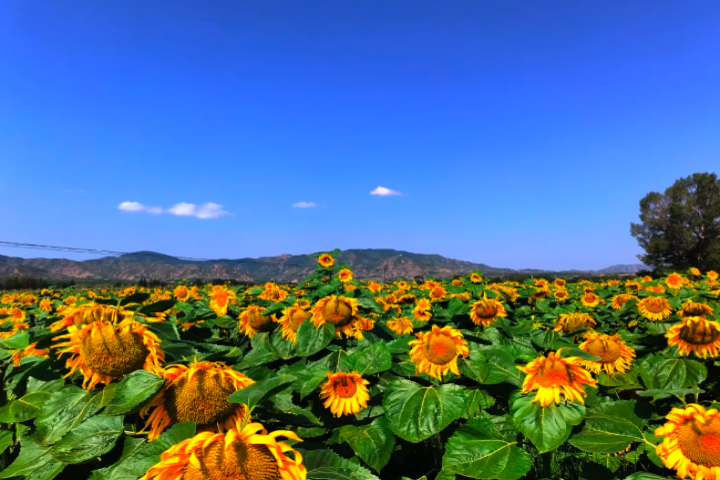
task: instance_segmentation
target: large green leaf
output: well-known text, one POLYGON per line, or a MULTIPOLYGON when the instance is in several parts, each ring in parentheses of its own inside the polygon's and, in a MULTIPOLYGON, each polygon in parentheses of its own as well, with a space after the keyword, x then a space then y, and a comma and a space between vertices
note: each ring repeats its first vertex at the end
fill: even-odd
POLYGON ((553 403, 545 407, 540 406, 539 402, 532 402, 532 396, 518 396, 512 405, 513 422, 516 426, 536 447, 541 454, 553 450, 566 441, 570 435, 573 427, 581 422, 585 414, 585 406, 576 403, 570 404, 565 403, 558 405, 553 403))
POLYGON ((488 419, 476 419, 469 422, 466 426, 460 429, 451 437, 446 446, 442 462, 443 472, 462 475, 470 478, 481 479, 515 480, 524 476, 530 469, 532 465, 532 458, 526 451, 516 446, 516 442, 511 442, 497 434, 493 424, 488 419))
POLYGON ((298 355, 303 357, 312 355, 320 351, 330 344, 335 336, 335 328, 332 324, 326 323, 317 329, 312 322, 306 321, 301 324, 297 333, 297 351, 298 355))
POLYGON ((0 455, 9 447, 13 444, 13 432, 6 430, 0 430, 0 455))
POLYGON ((570 443, 580 449, 591 452, 609 454, 625 450, 632 442, 642 442, 644 438, 642 431, 646 421, 638 417, 634 412, 636 401, 617 401, 615 402, 607 402, 598 404, 588 409, 585 426, 582 431, 571 438, 570 443))
POLYGON ((195 425, 191 423, 181 423, 174 425, 158 437, 155 441, 151 442, 141 439, 126 437, 122 455, 118 462, 109 467, 94 471, 90 480, 135 480, 141 476, 152 466, 159 462, 163 452, 181 441, 191 437, 195 434, 195 425))
POLYGON ((463 386, 449 384, 438 386, 423 387, 417 383, 404 379, 396 379, 391 382, 384 394, 383 406, 394 433, 400 437, 413 443, 417 443, 443 430, 453 421, 461 417, 465 411, 466 404, 463 386))
POLYGON ((484 383, 489 373, 489 367, 487 363, 487 359, 477 343, 472 342, 468 342, 469 346, 469 356, 459 361, 459 369, 462 374, 469 377, 478 382, 484 383))
POLYGON ((123 433, 123 417, 114 417, 94 416, 89 418, 73 429, 57 443, 51 447, 51 453, 56 459, 69 464, 81 463, 101 456, 110 451, 123 433))
POLYGON ((137 412, 161 389, 164 383, 163 379, 152 373, 145 370, 139 370, 126 375, 114 390, 114 394, 112 398, 105 407, 104 414, 109 415, 124 415, 137 412))
POLYGON ((386 417, 378 417, 371 423, 360 427, 351 425, 346 425, 340 429, 340 437, 349 444, 358 456, 375 470, 379 472, 389 461, 395 445, 395 438, 390 427, 389 422, 386 417))
POLYGON ((484 378, 483 383, 488 384, 495 384, 507 382, 516 386, 521 386, 524 374, 518 369, 515 360, 520 357, 533 357, 537 355, 534 350, 530 348, 517 345, 509 345, 507 346, 496 346, 482 347, 480 349, 485 356, 488 369, 488 375, 484 378))
POLYGON ((26 394, 22 398, 10 401, 0 409, 0 423, 13 423, 22 422, 34 418, 39 415, 42 407, 52 396, 51 392, 38 391, 26 394))
POLYGON ((311 480, 380 480, 365 468, 357 464, 338 455, 330 450, 321 450, 301 451, 307 471, 307 478, 311 480))
POLYGON ((678 358, 667 358, 656 356, 649 356, 644 358, 639 362, 640 376, 648 389, 663 389, 667 390, 680 389, 699 386, 707 377, 707 368, 701 363, 693 360, 678 358))
POLYGON ((381 372, 390 369, 392 365, 392 360, 390 352, 386 344, 382 342, 378 342, 367 347, 356 350, 343 358, 342 363, 344 371, 357 371, 362 375, 368 375, 381 372))
POLYGON ((102 398, 102 392, 95 394, 87 392, 76 386, 68 385, 53 394, 47 402, 45 402, 35 422, 37 429, 37 439, 43 445, 52 445, 63 437, 68 431, 77 426, 100 409, 102 398))
POLYGON ((250 411, 265 398, 272 396, 288 388, 297 379, 293 376, 286 375, 282 375, 260 381, 233 393, 229 396, 228 401, 232 403, 241 403, 247 405, 250 411))
POLYGON ((10 466, 0 472, 0 479, 19 477, 24 477, 24 480, 51 480, 63 470, 66 464, 54 458, 50 452, 50 447, 44 447, 35 443, 29 435, 23 437, 21 440, 20 454, 10 466))

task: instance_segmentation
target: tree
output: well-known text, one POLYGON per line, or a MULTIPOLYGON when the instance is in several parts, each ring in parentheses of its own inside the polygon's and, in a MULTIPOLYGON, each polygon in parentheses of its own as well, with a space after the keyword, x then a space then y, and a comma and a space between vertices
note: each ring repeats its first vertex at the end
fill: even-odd
POLYGON ((631 223, 631 233, 646 253, 637 257, 644 263, 657 269, 671 268, 679 270, 695 267, 705 270, 720 270, 720 181, 715 173, 696 173, 688 177, 679 179, 663 193, 650 192, 640 202, 640 219, 642 223, 631 223))

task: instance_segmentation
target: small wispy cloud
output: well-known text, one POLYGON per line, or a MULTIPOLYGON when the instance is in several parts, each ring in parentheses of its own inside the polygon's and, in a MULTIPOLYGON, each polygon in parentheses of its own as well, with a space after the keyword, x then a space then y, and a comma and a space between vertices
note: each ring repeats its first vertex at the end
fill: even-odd
POLYGON ((317 204, 313 202, 308 202, 303 201, 295 203, 291 206, 294 208, 314 208, 318 206, 317 204))
POLYGON ((386 187, 378 186, 378 187, 371 191, 370 193, 371 195, 382 196, 396 196, 401 195, 401 193, 387 188, 386 187))
POLYGON ((203 219, 216 219, 229 214, 231 213, 223 209, 222 205, 210 202, 199 205, 183 202, 178 203, 167 209, 156 206, 147 206, 138 202, 126 201, 119 204, 117 208, 123 211, 134 213, 146 213, 154 215, 167 214, 178 216, 188 216, 203 219))

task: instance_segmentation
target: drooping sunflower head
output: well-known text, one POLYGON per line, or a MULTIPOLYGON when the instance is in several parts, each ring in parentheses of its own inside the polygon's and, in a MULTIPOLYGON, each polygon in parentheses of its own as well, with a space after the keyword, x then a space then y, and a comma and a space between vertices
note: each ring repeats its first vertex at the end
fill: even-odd
POLYGON ((594 332, 586 332, 585 336, 586 341, 580 344, 578 348, 587 352, 601 358, 598 360, 580 360, 580 364, 587 369, 594 373, 599 373, 604 370, 608 375, 614 375, 617 373, 623 373, 629 370, 635 357, 635 351, 631 348, 620 338, 619 333, 611 336, 594 332))
POLYGON ((328 381, 321 387, 320 398, 325 400, 324 407, 330 409, 334 416, 339 417, 345 415, 357 415, 362 409, 366 408, 370 397, 367 387, 369 382, 361 377, 362 376, 357 371, 349 373, 340 372, 336 373, 328 372, 328 381))
POLYGON ((297 441, 302 441, 295 433, 288 431, 276 431, 269 434, 260 423, 249 423, 243 428, 239 421, 235 426, 225 433, 202 432, 189 439, 184 440, 162 453, 160 462, 150 468, 140 480, 302 480, 306 479, 307 473, 300 454, 285 443, 276 439, 281 436, 297 441))
POLYGON ((239 318, 239 323, 238 327, 240 331, 248 337, 251 338, 259 332, 266 332, 271 331, 276 327, 277 321, 275 315, 263 315, 262 313, 266 308, 258 305, 250 305, 242 312, 239 318))
POLYGON ((689 300, 682 305, 682 309, 676 313, 681 316, 686 317, 690 317, 712 315, 713 311, 712 307, 704 303, 694 302, 689 300))
POLYGON ((356 336, 354 324, 359 319, 358 312, 358 303, 356 299, 341 296, 331 295, 318 300, 312 310, 312 322, 318 328, 326 323, 330 323, 335 327, 337 336, 341 337, 343 333, 349 336, 356 336))
POLYGON ((190 297, 190 290, 184 285, 179 285, 174 288, 173 293, 173 294, 177 300, 182 301, 186 301, 191 298, 190 297))
POLYGON ((417 339, 409 342, 410 348, 410 359, 415 365, 417 373, 425 373, 440 380, 448 371, 460 376, 457 364, 459 356, 466 357, 470 354, 467 342, 460 331, 448 326, 441 328, 434 324, 431 331, 416 333, 417 339))
POLYGON ((674 289, 678 289, 682 287, 686 282, 685 278, 681 275, 677 273, 672 273, 667 276, 665 283, 669 288, 674 289))
POLYGON ((705 358, 709 357, 714 358, 720 354, 720 323, 708 320, 701 316, 697 317, 684 317, 681 323, 672 326, 665 335, 668 339, 668 346, 677 348, 679 354, 687 356, 693 353, 698 357, 705 358))
POLYGON ((664 437, 662 442, 656 447, 656 453, 661 459, 666 467, 676 471, 678 477, 709 480, 717 480, 720 473, 720 416, 716 409, 707 410, 702 405, 694 404, 688 404, 685 409, 673 408, 665 418, 669 421, 655 431, 655 436, 664 437))
POLYGON ((583 295, 581 298, 581 302, 584 306, 589 308, 593 308, 599 305, 600 301, 600 297, 593 292, 588 290, 583 295))
POLYGON ((165 385, 153 401, 140 411, 143 416, 152 411, 146 422, 145 429, 149 429, 149 440, 155 440, 171 423, 194 422, 199 428, 222 431, 232 428, 236 421, 243 419, 247 413, 247 407, 242 404, 229 403, 227 399, 233 393, 255 383, 252 379, 220 362, 195 362, 187 366, 173 364, 164 370, 165 385))
POLYGON ((484 299, 476 302, 472 305, 470 316, 473 322, 477 325, 481 325, 488 327, 494 323, 498 318, 507 316, 506 310, 502 303, 494 299, 484 299))
POLYGON ((277 285, 273 282, 266 283, 263 291, 258 297, 258 298, 275 302, 280 302, 284 300, 289 294, 288 292, 277 285))
POLYGON ((351 270, 346 268, 343 268, 338 274, 338 278, 341 282, 345 283, 350 282, 353 280, 353 274, 351 270))
POLYGON ((554 293, 553 295, 556 301, 561 302, 566 300, 569 298, 569 294, 567 290, 563 288, 558 288, 554 293))
POLYGON ((62 318, 49 326, 49 328, 53 333, 64 329, 72 325, 79 327, 98 321, 103 321, 109 323, 116 324, 121 321, 134 318, 134 312, 116 306, 99 304, 92 302, 77 306, 71 306, 62 308, 59 312, 62 318))
POLYGON ((66 367, 70 369, 68 376, 79 370, 84 376, 83 387, 89 390, 99 383, 109 384, 113 380, 137 370, 144 369, 157 374, 162 371, 161 366, 164 360, 164 353, 160 347, 162 343, 157 336, 135 320, 127 319, 116 325, 103 321, 96 321, 81 327, 69 326, 67 334, 57 337, 61 342, 51 348, 59 348, 59 355, 68 354, 72 356, 66 361, 66 367))
POLYGON ((333 257, 331 255, 327 254, 323 254, 319 256, 318 260, 318 264, 325 268, 329 268, 333 265, 335 261, 333 257))
POLYGON ((611 301, 610 305, 612 309, 617 310, 621 310, 627 301, 638 298, 633 295, 629 294, 625 293, 626 294, 619 294, 614 296, 611 301))
POLYGON ((561 358, 560 350, 556 352, 550 352, 547 357, 542 356, 531 361, 524 367, 516 367, 527 374, 522 387, 522 393, 526 394, 532 391, 537 391, 532 402, 538 402, 544 407, 554 403, 559 404, 563 398, 570 403, 577 401, 584 404, 585 393, 585 385, 595 386, 597 381, 593 379, 589 372, 581 367, 577 357, 561 358))
POLYGON ((541 300, 548 297, 551 294, 551 290, 546 286, 537 286, 537 287, 534 291, 534 292, 529 299, 530 302, 541 300))
POLYGON ((283 338, 292 342, 293 343, 297 343, 297 332, 301 324, 311 316, 304 308, 299 305, 294 305, 283 310, 283 316, 280 320, 279 323, 281 327, 281 333, 283 338))
POLYGON ((566 280, 562 278, 556 278, 554 281, 555 286, 560 288, 564 288, 566 285, 566 280))
POLYGON ((214 285, 208 293, 208 297, 210 298, 209 307, 216 313, 218 317, 225 316, 227 313, 229 305, 236 303, 237 296, 234 290, 230 289, 223 285, 214 285))
POLYGON ((561 314, 555 325, 554 331, 560 331, 567 334, 583 328, 592 328, 596 326, 596 322, 593 317, 588 314, 574 312, 576 313, 561 314))
POLYGON ((659 321, 669 317, 672 312, 672 308, 667 299, 660 296, 648 296, 637 302, 637 308, 641 315, 651 321, 659 321))
POLYGON ((404 317, 400 317, 388 321, 387 324, 390 329, 395 333, 399 335, 404 335, 411 334, 414 328, 412 322, 408 318, 404 317))

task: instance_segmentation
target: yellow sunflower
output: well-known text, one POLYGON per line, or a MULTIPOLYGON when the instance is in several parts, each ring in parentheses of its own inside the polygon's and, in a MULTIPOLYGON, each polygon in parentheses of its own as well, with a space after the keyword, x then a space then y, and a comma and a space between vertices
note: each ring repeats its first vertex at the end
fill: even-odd
POLYGON ((599 305, 600 301, 600 297, 596 294, 591 291, 586 291, 581 298, 581 302, 585 307, 589 308, 593 308, 599 305))
POLYGON ((672 273, 667 276, 665 283, 669 288, 674 289, 679 289, 684 285, 686 281, 682 275, 676 273, 672 273))
POLYGON ((236 295, 235 291, 222 285, 214 285, 208 295, 210 299, 209 306, 216 314, 219 317, 226 316, 229 305, 236 303, 236 295))
POLYGON ((334 373, 328 371, 328 381, 321 387, 320 398, 325 400, 324 407, 330 409, 334 416, 339 417, 345 415, 357 415, 362 409, 366 408, 370 397, 367 387, 369 382, 363 379, 357 371, 349 373, 340 372, 334 373))
POLYGON ((338 277, 341 282, 346 283, 351 282, 353 279, 353 274, 351 270, 346 268, 341 270, 338 274, 338 277))
POLYGON ((416 300, 416 305, 412 311, 414 318, 419 321, 424 322, 429 320, 432 316, 431 307, 432 309, 432 304, 430 300, 426 298, 420 298, 416 300))
POLYGON ((672 308, 669 303, 664 297, 656 296, 652 296, 641 299, 637 304, 638 310, 642 316, 652 321, 659 321, 669 317, 672 312, 672 308))
POLYGON ((294 345, 297 341, 297 332, 301 324, 311 316, 304 308, 299 305, 293 305, 295 306, 288 307, 283 310, 283 316, 279 322, 283 339, 291 341, 294 345))
POLYGON ((416 374, 425 373, 440 380, 448 371, 460 376, 457 364, 458 356, 468 357, 469 353, 468 345, 461 332, 449 326, 441 328, 434 324, 431 331, 421 332, 416 333, 417 339, 409 342, 410 348, 410 360, 415 364, 416 374))
POLYGON ((701 272, 698 268, 692 267, 694 268, 690 268, 690 274, 695 276, 697 277, 701 276, 701 272))
POLYGON ((445 297, 447 293, 447 292, 443 287, 439 286, 434 286, 430 291, 428 295, 431 300, 431 301, 436 302, 442 301, 445 297))
POLYGON ((677 312, 679 316, 688 317, 703 316, 708 315, 712 315, 713 311, 712 307, 706 304, 702 303, 694 302, 689 300, 682 305, 682 309, 677 312))
POLYGON ((706 410, 703 406, 696 404, 689 404, 683 409, 674 407, 666 417, 668 422, 656 429, 655 436, 664 437, 662 441, 656 448, 656 453, 662 460, 666 467, 676 471, 677 476, 683 479, 689 477, 696 480, 720 480, 720 418, 716 409, 706 410))
POLYGON ((68 333, 56 338, 62 341, 51 348, 58 348, 60 356, 67 354, 72 356, 65 362, 70 371, 66 377, 79 370, 84 376, 83 388, 90 390, 100 383, 108 384, 113 380, 140 369, 146 370, 159 375, 162 370, 161 366, 164 361, 164 353, 160 347, 161 342, 157 336, 135 320, 129 319, 121 322, 117 325, 104 321, 96 321, 79 327, 72 325, 68 327, 68 333))
POLYGON ((668 346, 672 347, 676 346, 680 355, 689 356, 692 352, 698 357, 705 358, 709 357, 714 358, 720 354, 720 323, 708 320, 703 317, 684 317, 681 323, 674 325, 668 329, 665 335, 668 339, 668 346))
POLYGON ((470 281, 473 283, 478 284, 476 283, 481 283, 483 280, 482 276, 477 273, 471 273, 470 277, 470 281))
POLYGON ((556 301, 561 302, 568 299, 569 297, 569 293, 563 288, 558 288, 554 293, 553 295, 556 301))
POLYGON ((631 348, 620 338, 619 333, 611 336, 594 332, 586 332, 585 336, 586 340, 577 347, 601 359, 596 361, 580 359, 580 364, 588 370, 596 374, 604 371, 611 376, 617 373, 623 373, 629 370, 635 357, 635 351, 631 348))
POLYGON ((201 429, 225 431, 232 428, 236 422, 247 416, 247 407, 242 404, 229 403, 226 399, 234 392, 255 383, 252 379, 220 362, 199 362, 195 361, 188 366, 180 365, 170 365, 163 372, 165 383, 162 389, 150 403, 141 410, 141 416, 146 417, 150 411, 144 430, 149 430, 148 440, 153 441, 169 426, 175 423, 193 422, 201 429))
POLYGON ((50 312, 51 312, 53 308, 52 302, 49 298, 45 298, 40 301, 39 305, 39 309, 43 311, 50 312))
POLYGON ((280 302, 284 300, 289 294, 289 293, 281 288, 273 282, 267 282, 264 287, 263 291, 258 297, 258 298, 275 302, 280 302))
POLYGON ((244 426, 239 421, 234 427, 225 433, 202 432, 171 447, 162 453, 160 462, 149 468, 147 473, 139 480, 306 480, 307 473, 300 454, 285 443, 276 439, 281 436, 297 441, 302 441, 295 433, 288 431, 276 431, 268 434, 261 423, 249 423, 244 426))
POLYGON ((262 312, 267 308, 257 305, 250 305, 240 314, 238 327, 240 332, 250 338, 259 332, 265 332, 272 331, 276 326, 278 320, 275 315, 263 315, 262 312))
POLYGON ((473 322, 477 325, 482 325, 485 327, 491 326, 498 318, 507 316, 506 310, 502 303, 494 299, 486 299, 488 298, 478 301, 473 304, 471 309, 470 316, 473 322))
POLYGON ((566 284, 566 280, 561 278, 556 278, 554 281, 555 286, 559 288, 565 288, 566 284))
POLYGON ((580 360, 576 357, 561 358, 561 350, 556 352, 550 352, 547 357, 542 356, 531 361, 524 367, 516 367, 527 374, 523 383, 522 393, 526 394, 538 390, 532 402, 538 402, 544 407, 554 403, 559 404, 563 398, 570 403, 577 401, 584 405, 585 385, 593 386, 597 384, 588 371, 579 366, 580 360))
POLYGON ((344 333, 347 337, 362 338, 362 333, 358 324, 360 318, 358 314, 358 304, 357 299, 340 296, 332 295, 319 300, 312 309, 312 321, 316 328, 318 328, 326 323, 332 324, 335 328, 336 336, 340 339, 344 333))
POLYGON ((36 348, 37 343, 33 343, 22 349, 18 350, 11 350, 12 360, 14 365, 18 366, 23 358, 27 357, 34 356, 45 358, 49 358, 49 349, 40 349, 36 348))
POLYGON ((395 333, 399 335, 404 335, 411 334, 414 328, 411 321, 405 317, 401 317, 393 319, 387 322, 388 327, 395 333))
POLYGON ((706 272, 706 276, 709 277, 707 278, 713 281, 718 279, 719 277, 720 279, 720 274, 717 272, 713 270, 706 272))
POLYGON ((570 333, 582 328, 592 328, 596 326, 596 322, 593 317, 585 313, 570 313, 566 314, 561 314, 555 325, 554 331, 566 333, 570 333))
POLYGON ((92 302, 77 306, 64 307, 58 312, 62 318, 49 326, 50 331, 55 332, 62 330, 72 325, 79 327, 97 321, 104 321, 115 324, 121 321, 135 318, 135 313, 120 307, 98 304, 92 302))
POLYGON ((321 266, 325 268, 329 268, 333 265, 335 261, 333 257, 331 255, 327 254, 323 254, 318 257, 318 262, 321 266))
POLYGON ((629 294, 621 294, 615 295, 612 299, 610 304, 611 308, 615 310, 619 310, 623 308, 624 304, 628 301, 632 299, 638 299, 633 295, 629 294))

